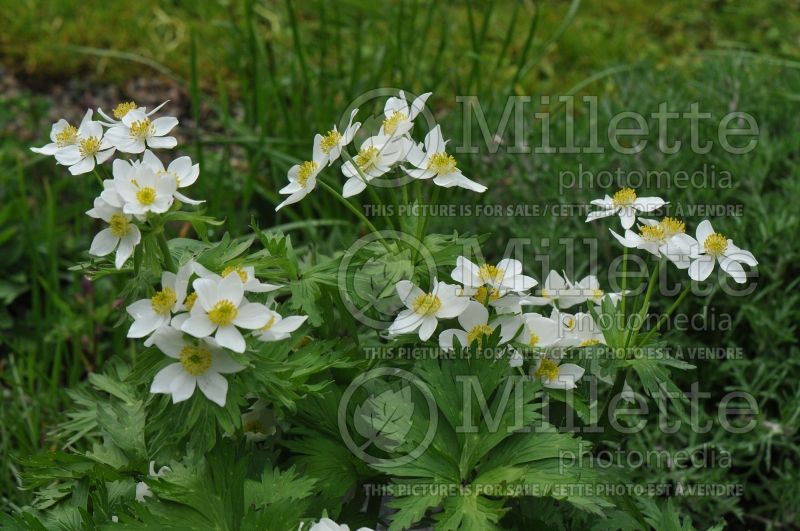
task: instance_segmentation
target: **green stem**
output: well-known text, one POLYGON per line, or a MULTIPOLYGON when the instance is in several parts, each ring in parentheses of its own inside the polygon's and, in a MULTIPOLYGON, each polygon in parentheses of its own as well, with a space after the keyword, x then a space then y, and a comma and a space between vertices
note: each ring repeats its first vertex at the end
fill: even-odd
POLYGON ((627 327, 626 310, 626 299, 627 277, 627 268, 628 248, 624 246, 623 255, 623 272, 621 288, 620 307, 624 326, 627 327))
POLYGON ((354 206, 335 189, 320 179, 316 181, 326 190, 333 195, 364 223, 370 230, 372 232, 378 236, 379 240, 387 251, 391 251, 387 243, 376 227, 372 224, 366 216, 354 206))
POLYGON ((162 227, 156 234, 156 239, 164 259, 166 270, 173 272, 177 272, 174 262, 162 227))
POLYGON ((103 180, 99 174, 96 166, 95 168, 92 172, 95 177, 102 188, 103 188, 103 180))
MULTIPOLYGON (((645 308, 645 313, 649 303, 654 287, 658 280, 658 275, 662 263, 664 259, 662 257, 656 264, 648 282, 648 285, 644 300, 640 308, 645 308)), ((639 316, 642 317, 639 322, 634 324, 628 332, 625 344, 626 347, 637 337, 640 330, 643 325, 643 316, 639 316)))
POLYGON ((604 432, 610 425, 610 405, 613 398, 621 393, 630 370, 630 367, 626 367, 625 369, 617 372, 609 395, 602 410, 599 420, 604 432))
POLYGON ((691 289, 691 284, 688 284, 675 302, 670 307, 664 315, 660 318, 655 327, 652 328, 643 338, 639 343, 640 346, 646 344, 651 337, 660 329, 669 317, 677 308, 686 297, 691 289))

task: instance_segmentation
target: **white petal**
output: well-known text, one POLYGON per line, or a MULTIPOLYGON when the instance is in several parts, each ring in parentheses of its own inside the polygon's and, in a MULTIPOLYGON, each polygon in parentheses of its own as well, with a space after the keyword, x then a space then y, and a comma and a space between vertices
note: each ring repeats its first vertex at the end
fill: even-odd
POLYGON ((217 331, 215 338, 221 347, 227 348, 238 353, 244 353, 246 346, 246 344, 242 335, 236 327, 232 325, 229 325, 224 327, 220 327, 217 331))
POLYGON ((171 393, 170 388, 174 380, 185 371, 180 363, 172 363, 160 371, 156 374, 150 388, 150 393, 171 393))
POLYGON ((99 232, 92 241, 89 252, 91 255, 98 256, 105 256, 112 252, 116 247, 120 240, 112 234, 111 230, 107 228, 99 232))
POLYGON ((218 326, 209 320, 206 313, 202 311, 197 312, 193 311, 188 319, 181 325, 181 330, 195 337, 199 337, 200 338, 209 336, 218 326))
POLYGON ((708 278, 713 270, 715 262, 714 257, 707 255, 703 255, 693 260, 689 267, 689 275, 691 279, 698 281, 702 281, 708 278))
POLYGON ((249 329, 256 329, 265 326, 269 320, 270 315, 266 306, 259 303, 246 303, 238 308, 238 312, 233 324, 239 327, 249 329))
POLYGON ((422 319, 421 326, 419 332, 419 336, 422 341, 427 341, 433 334, 437 326, 438 322, 435 316, 427 316, 422 319))
POLYGON ((222 375, 211 371, 209 371, 197 378, 197 384, 201 391, 208 399, 224 408, 226 401, 226 397, 228 389, 228 382, 222 375))

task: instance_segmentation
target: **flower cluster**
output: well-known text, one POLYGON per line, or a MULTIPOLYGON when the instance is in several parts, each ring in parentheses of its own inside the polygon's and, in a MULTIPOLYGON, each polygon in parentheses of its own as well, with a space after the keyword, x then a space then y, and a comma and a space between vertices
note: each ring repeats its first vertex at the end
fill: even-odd
POLYGON ((460 187, 480 193, 485 191, 486 187, 467 178, 458 168, 456 159, 446 151, 446 142, 438 125, 429 130, 422 143, 416 143, 412 136, 415 120, 423 110, 431 93, 423 94, 409 103, 402 90, 397 97, 388 98, 384 107, 384 119, 377 133, 364 139, 355 155, 349 154, 346 148, 352 143, 361 128, 361 122, 354 122, 359 109, 351 111, 347 125, 341 132, 336 125, 324 134, 315 134, 311 159, 292 166, 288 172, 289 183, 278 192, 289 196, 277 206, 276 210, 298 202, 315 189, 320 172, 341 158, 346 159, 340 169, 346 179, 341 194, 346 198, 361 194, 373 180, 399 168, 410 177, 421 180, 432 179, 436 185, 447 188, 460 187))

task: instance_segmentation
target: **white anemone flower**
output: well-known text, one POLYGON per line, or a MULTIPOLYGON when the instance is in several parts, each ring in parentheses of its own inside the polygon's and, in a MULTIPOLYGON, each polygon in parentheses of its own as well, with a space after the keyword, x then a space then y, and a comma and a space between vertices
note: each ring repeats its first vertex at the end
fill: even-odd
POLYGON ((667 204, 664 200, 658 197, 638 197, 635 191, 631 188, 623 188, 616 192, 612 198, 607 195, 602 199, 592 200, 590 204, 600 207, 600 210, 589 213, 586 222, 609 216, 617 213, 619 216, 624 229, 629 229, 635 224, 636 216, 640 213, 646 213, 654 211, 667 204))
MULTIPOLYGON (((175 180, 176 188, 184 188, 190 186, 196 182, 200 171, 199 164, 192 164, 191 157, 185 156, 177 158, 170 162, 166 169, 160 159, 151 150, 145 150, 142 161, 154 171, 156 175, 166 175, 175 180)), ((206 201, 191 199, 176 190, 173 194, 174 198, 186 204, 197 205, 206 201)))
POLYGON ((568 363, 564 364, 560 364, 560 360, 548 357, 540 357, 533 369, 533 377, 542 381, 542 385, 546 388, 568 390, 577 388, 577 382, 583 376, 585 369, 575 364, 568 363))
POLYGON ((101 219, 109 224, 108 228, 102 230, 96 235, 91 244, 89 254, 96 256, 105 256, 116 250, 115 261, 115 267, 120 270, 141 240, 141 233, 139 229, 132 221, 132 217, 124 213, 122 209, 108 204, 101 198, 96 198, 94 202, 94 208, 87 211, 88 215, 94 218, 101 219))
POLYGON ((157 175, 148 165, 140 164, 133 167, 133 171, 123 178, 115 177, 115 185, 116 191, 124 202, 123 211, 143 219, 151 212, 159 214, 167 212, 173 204, 176 187, 176 180, 165 174, 157 175))
POLYGON ((258 399, 249 409, 250 410, 242 414, 242 427, 245 437, 248 442, 260 442, 266 440, 277 432, 277 418, 274 410, 262 399, 258 399))
POLYGON ((291 333, 297 330, 308 318, 308 316, 291 316, 283 317, 275 311, 268 309, 269 317, 269 321, 262 327, 255 331, 255 336, 262 341, 269 342, 274 342, 289 338, 291 333))
POLYGON ((534 348, 549 348, 558 345, 561 339, 560 329, 559 325, 555 320, 548 318, 536 313, 531 313, 522 315, 523 326, 518 341, 526 346, 534 348))
MULTIPOLYGON (((74 142, 56 150, 54 156, 59 164, 67 166, 72 175, 84 174, 94 170, 96 164, 101 164, 113 155, 115 148, 103 135, 103 128, 100 122, 92 120, 93 110, 87 110, 76 132, 76 138, 74 142)), ((65 133, 67 129, 62 129, 61 134, 65 133)))
POLYGON ((39 154, 51 156, 55 154, 60 149, 77 144, 78 140, 78 129, 70 124, 64 119, 60 119, 51 126, 50 137, 51 142, 39 148, 35 147, 30 148, 31 151, 39 154))
POLYGON ((270 317, 267 307, 259 303, 251 303, 244 298, 244 287, 238 275, 228 275, 219 281, 203 278, 196 279, 193 283, 194 290, 197 294, 197 299, 192 308, 189 318, 182 322, 181 329, 194 337, 203 338, 215 333, 215 338, 219 345, 239 353, 245 352, 246 342, 237 327, 253 330, 258 329, 266 325, 270 317))
POLYGON ((465 177, 457 167, 457 163, 454 157, 446 152, 446 143, 442 136, 441 129, 438 124, 427 134, 424 140, 424 145, 413 145, 408 149, 407 161, 415 167, 410 169, 403 168, 406 173, 416 179, 428 179, 432 177, 435 184, 446 188, 455 187, 461 187, 479 193, 486 191, 487 187, 465 177))
POLYGON ((758 266, 758 262, 750 252, 737 247, 732 240, 719 233, 715 232, 709 220, 703 220, 698 226, 696 233, 697 241, 692 245, 691 262, 689 269, 689 275, 691 279, 701 281, 706 280, 713 270, 715 263, 719 262, 720 268, 733 278, 736 283, 746 283, 747 275, 742 267, 742 263, 752 267, 758 266))
POLYGON ((606 344, 603 334, 591 314, 582 312, 574 315, 574 325, 571 331, 565 339, 564 344, 567 346, 588 347, 606 344))
POLYGON ((556 270, 550 270, 541 287, 539 296, 530 296, 526 298, 526 304, 537 306, 550 305, 554 305, 560 302, 561 295, 569 295, 570 286, 566 279, 560 275, 556 270))
MULTIPOLYGON (((336 161, 340 156, 343 148, 350 144, 361 125, 360 122, 353 123, 354 117, 358 113, 358 109, 354 109, 351 113, 348 124, 342 133, 338 130, 336 125, 324 135, 318 134, 314 136, 314 152, 320 151, 323 157, 319 163, 329 165, 336 161)), ((318 160, 315 156, 314 160, 318 160)))
POLYGON ((134 320, 127 333, 128 338, 140 338, 152 334, 144 344, 148 347, 154 342, 154 335, 163 328, 169 326, 172 314, 178 312, 182 309, 186 297, 189 279, 193 272, 191 261, 179 269, 177 274, 167 271, 162 272, 161 285, 161 290, 156 292, 151 298, 138 300, 127 307, 127 312, 134 320))
POLYGON ((529 290, 537 284, 536 280, 531 277, 522 274, 522 265, 519 260, 511 259, 503 259, 495 265, 485 263, 479 267, 463 256, 459 256, 456 261, 456 266, 451 274, 451 278, 469 288, 479 288, 485 285, 496 291, 501 295, 508 291, 517 293, 529 290))
POLYGON ((286 195, 290 195, 285 200, 276 207, 276 212, 284 207, 298 202, 308 195, 316 186, 316 177, 326 164, 326 155, 323 154, 319 145, 315 143, 312 160, 296 164, 289 169, 288 174, 289 183, 279 190, 279 194, 286 195))
POLYGON ((431 92, 426 93, 419 96, 409 105, 404 92, 400 91, 398 97, 389 97, 386 102, 384 108, 384 119, 380 131, 381 134, 397 137, 407 134, 412 129, 414 120, 417 116, 425 107, 427 99, 431 96, 431 92))
POLYGON ((449 329, 442 332, 439 336, 439 345, 445 351, 450 351, 454 350, 454 339, 457 338, 462 349, 476 345, 479 349, 482 345, 484 340, 493 334, 495 328, 495 324, 489 324, 489 313, 486 307, 481 303, 474 301, 470 301, 467 307, 458 317, 458 321, 463 329, 449 329))
POLYGON ((199 277, 214 280, 218 282, 223 278, 235 273, 241 281, 245 292, 264 293, 275 291, 283 286, 261 282, 256 278, 254 266, 231 265, 224 268, 221 274, 214 273, 200 264, 195 262, 194 265, 194 271, 199 277))
POLYGON ((642 249, 657 257, 664 256, 680 269, 689 268, 691 248, 696 240, 685 234, 685 223, 674 218, 666 217, 660 221, 645 219, 640 219, 643 224, 639 226, 639 235, 631 230, 626 230, 624 237, 609 229, 613 235, 624 247, 642 249))
POLYGON ((141 481, 136 484, 135 493, 135 500, 139 503, 146 503, 146 498, 154 496, 153 492, 145 482, 141 481))
POLYGON ((103 125, 110 127, 122 124, 122 120, 131 110, 137 110, 143 112, 148 117, 159 111, 170 100, 166 100, 148 113, 146 107, 139 107, 134 101, 120 102, 112 111, 113 118, 107 114, 100 108, 97 109, 98 114, 104 119, 103 125))
POLYGON ((243 366, 237 363, 211 338, 204 338, 200 340, 190 340, 174 328, 170 328, 157 336, 156 344, 163 353, 178 361, 167 366, 156 374, 150 388, 150 392, 156 394, 171 394, 173 403, 183 402, 192 396, 196 387, 211 401, 223 407, 225 407, 228 383, 223 374, 229 374, 244 370, 243 366))
POLYGON ((343 197, 349 197, 359 194, 364 191, 370 181, 387 173, 404 156, 408 148, 407 140, 401 138, 397 139, 384 135, 379 135, 368 138, 363 142, 357 155, 350 161, 345 162, 342 166, 342 173, 348 178, 343 187, 343 197))
POLYGON ((119 151, 125 153, 142 153, 147 147, 172 149, 178 144, 174 136, 167 136, 178 123, 177 117, 161 117, 151 120, 150 116, 154 111, 147 113, 140 109, 131 109, 125 113, 121 120, 106 131, 105 138, 119 151))
MULTIPOLYGON (((344 524, 338 524, 334 521, 328 518, 321 518, 318 522, 312 523, 311 527, 306 531, 350 531, 349 526, 344 524)), ((373 529, 362 527, 355 531, 374 531, 373 529)), ((303 531, 303 525, 301 524, 297 531, 303 531)))
POLYGON ((401 311, 388 329, 390 335, 418 332, 420 339, 425 342, 431 337, 436 329, 439 319, 455 318, 465 311, 470 302, 469 298, 460 295, 458 286, 440 282, 434 279, 429 294, 423 291, 408 280, 403 280, 397 283, 396 288, 399 298, 407 308, 401 311))

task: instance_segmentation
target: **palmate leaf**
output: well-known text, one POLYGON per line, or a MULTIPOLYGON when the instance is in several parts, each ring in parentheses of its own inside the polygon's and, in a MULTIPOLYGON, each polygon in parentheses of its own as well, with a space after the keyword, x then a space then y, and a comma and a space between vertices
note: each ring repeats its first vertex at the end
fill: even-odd
POLYGON ((263 471, 260 481, 249 480, 245 481, 245 506, 249 509, 241 523, 242 529, 293 529, 306 514, 314 491, 316 480, 310 477, 305 477, 297 473, 294 468, 283 471, 277 468, 268 468, 263 471))
POLYGON ((444 511, 436 515, 437 529, 445 530, 485 530, 500 529, 497 524, 506 511, 503 499, 495 500, 480 496, 469 494, 449 497, 444 500, 444 511))
POLYGON ((411 399, 411 387, 407 385, 398 390, 388 389, 376 396, 371 396, 362 404, 356 406, 354 421, 354 426, 357 432, 373 444, 385 451, 391 451, 399 446, 405 439, 412 425, 412 418, 414 410, 414 404, 411 399))

